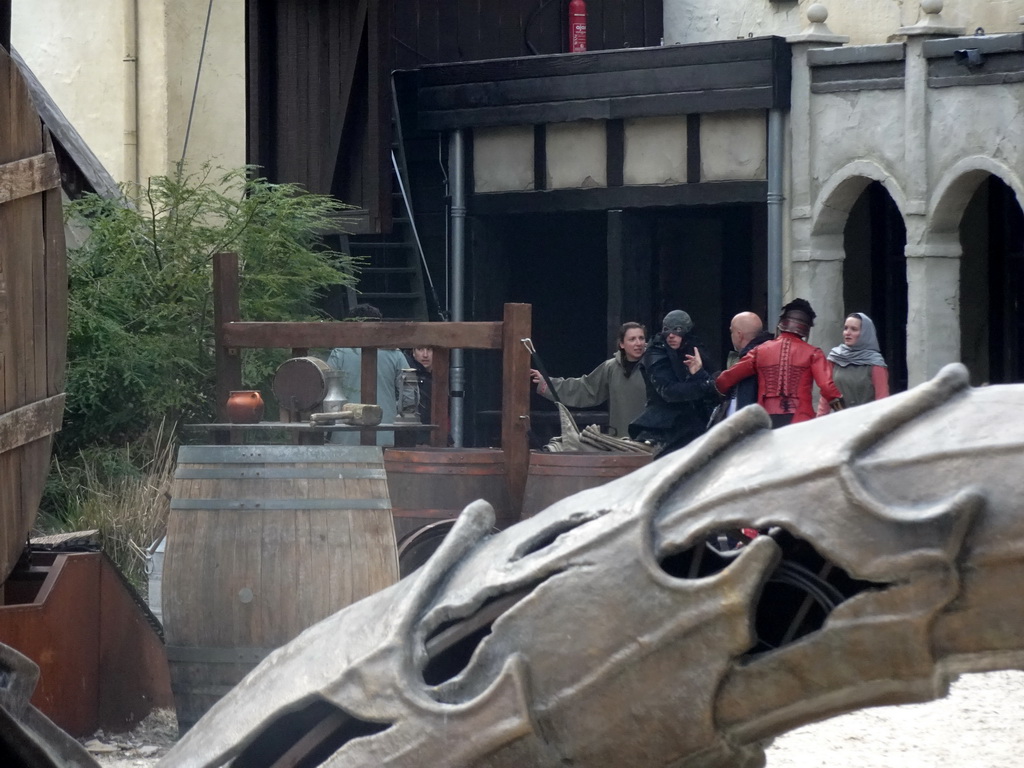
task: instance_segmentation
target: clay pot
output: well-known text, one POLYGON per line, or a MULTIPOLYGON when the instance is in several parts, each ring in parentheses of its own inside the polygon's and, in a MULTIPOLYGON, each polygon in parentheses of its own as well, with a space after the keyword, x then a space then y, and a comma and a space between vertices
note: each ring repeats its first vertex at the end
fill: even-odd
POLYGON ((226 405, 227 415, 230 422, 238 424, 258 423, 262 420, 264 412, 264 402, 259 392, 254 390, 245 390, 241 391, 231 391, 226 405))

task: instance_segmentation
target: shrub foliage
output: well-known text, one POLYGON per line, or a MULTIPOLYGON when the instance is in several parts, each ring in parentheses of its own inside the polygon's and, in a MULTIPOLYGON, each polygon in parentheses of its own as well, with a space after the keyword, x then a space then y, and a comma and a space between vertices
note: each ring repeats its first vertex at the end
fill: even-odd
MULTIPOLYGON (((193 175, 156 177, 134 195, 136 207, 90 195, 69 204, 70 221, 87 226, 90 235, 69 257, 68 397, 64 428, 57 443, 61 456, 99 445, 120 445, 137 440, 154 424, 209 420, 213 416, 214 366, 212 286, 212 256, 219 250, 239 253, 242 316, 262 320, 302 320, 317 317, 317 299, 328 286, 351 283, 356 267, 349 256, 325 247, 317 234, 337 219, 344 205, 329 197, 303 193, 296 186, 273 184, 243 168, 215 177, 209 167, 193 175)), ((273 369, 273 359, 265 355, 247 354, 242 372, 247 386, 259 389, 273 369)))

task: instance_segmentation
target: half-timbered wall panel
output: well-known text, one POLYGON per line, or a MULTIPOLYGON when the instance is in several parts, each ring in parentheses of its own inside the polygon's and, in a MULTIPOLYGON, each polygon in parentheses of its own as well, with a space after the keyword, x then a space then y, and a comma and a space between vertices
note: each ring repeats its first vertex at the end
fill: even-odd
MULTIPOLYGON (((299 183, 313 191, 328 192, 365 211, 365 227, 370 231, 386 230, 390 219, 390 181, 388 154, 391 140, 389 75, 392 70, 415 68, 428 64, 557 53, 566 51, 567 29, 563 3, 546 0, 264 0, 247 0, 248 78, 248 161, 257 164, 274 181, 299 183)), ((588 43, 591 50, 658 45, 661 39, 662 0, 588 0, 588 43)))

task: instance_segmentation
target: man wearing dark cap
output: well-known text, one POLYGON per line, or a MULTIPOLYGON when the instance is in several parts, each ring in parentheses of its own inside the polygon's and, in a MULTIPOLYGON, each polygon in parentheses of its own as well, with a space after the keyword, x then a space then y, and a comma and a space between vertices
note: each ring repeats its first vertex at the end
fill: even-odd
POLYGON ((757 346, 749 352, 735 365, 719 375, 716 380, 717 391, 725 393, 740 380, 756 373, 758 384, 758 403, 770 414, 774 428, 807 420, 816 416, 812 399, 812 383, 816 384, 835 410, 842 408, 842 394, 832 380, 824 353, 806 341, 816 315, 811 306, 805 299, 797 298, 785 306, 779 319, 777 338, 757 346))
POLYGON ((694 325, 689 315, 681 310, 673 310, 663 318, 662 331, 654 336, 640 363, 647 391, 647 405, 643 413, 630 424, 629 433, 633 439, 649 442, 659 446, 658 455, 675 450, 687 444, 705 430, 711 412, 719 400, 712 377, 705 370, 693 331, 694 325))

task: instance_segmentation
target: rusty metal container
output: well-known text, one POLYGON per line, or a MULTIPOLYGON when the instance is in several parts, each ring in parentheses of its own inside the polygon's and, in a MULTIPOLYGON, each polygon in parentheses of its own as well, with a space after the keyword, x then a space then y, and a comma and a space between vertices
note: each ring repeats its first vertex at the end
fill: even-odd
POLYGON ((498 528, 513 524, 518 518, 511 508, 507 485, 505 456, 501 449, 467 448, 423 448, 419 449, 386 449, 384 455, 396 534, 399 540, 422 527, 438 521, 457 517, 469 503, 483 498, 494 506, 498 528))
POLYGON ((348 605, 399 580, 395 538, 381 453, 376 446, 274 446, 184 446, 180 449, 169 516, 163 578, 163 619, 179 726, 185 730, 265 656, 317 622, 348 605))
POLYGON ((581 491, 599 486, 649 464, 653 458, 648 454, 613 453, 609 452, 554 452, 531 451, 523 505, 523 519, 530 517, 556 502, 581 491))

